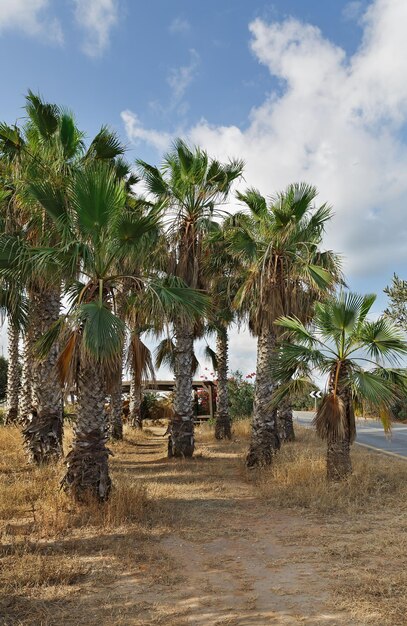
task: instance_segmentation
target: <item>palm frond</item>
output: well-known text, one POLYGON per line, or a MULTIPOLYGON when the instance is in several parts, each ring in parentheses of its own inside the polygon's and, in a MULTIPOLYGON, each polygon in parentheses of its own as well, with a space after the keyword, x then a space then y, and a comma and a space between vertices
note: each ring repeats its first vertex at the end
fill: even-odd
POLYGON ((150 165, 142 160, 137 160, 136 164, 138 167, 138 171, 141 178, 146 184, 148 191, 159 198, 159 197, 168 195, 169 189, 167 184, 158 168, 150 165))
POLYGON ((298 318, 289 316, 285 316, 278 318, 275 322, 275 324, 289 331, 294 341, 300 341, 309 345, 313 345, 317 343, 315 337, 298 318))
POLYGON ((354 394, 361 398, 371 405, 380 407, 381 406, 389 408, 397 398, 397 389, 394 384, 391 384, 391 378, 390 373, 387 379, 384 375, 384 367, 381 372, 365 371, 358 368, 353 371, 351 377, 352 386, 354 394))
POLYGON ((75 175, 70 194, 71 204, 76 213, 79 227, 87 234, 96 237, 100 237, 101 230, 106 229, 118 213, 125 206, 126 196, 124 184, 115 177, 114 170, 104 163, 95 162, 86 165, 75 175))
POLYGON ((211 301, 207 294, 201 291, 188 288, 182 280, 173 276, 167 276, 166 278, 160 279, 156 278, 145 283, 146 305, 152 313, 164 318, 171 320, 184 317, 190 320, 197 318, 201 318, 210 311, 211 301))
POLYGON ((212 365, 212 369, 216 372, 218 369, 218 357, 216 351, 212 349, 209 345, 206 345, 204 350, 205 358, 210 361, 212 365))
POLYGON ((301 395, 309 392, 315 389, 315 385, 310 377, 306 376, 300 376, 292 378, 277 386, 272 393, 269 408, 272 410, 277 409, 284 400, 285 399, 295 396, 296 394, 301 395))
POLYGON ((65 112, 60 116, 59 131, 60 139, 65 158, 70 160, 82 151, 84 146, 83 141, 83 133, 80 132, 76 126, 73 116, 69 112, 65 112))
POLYGON ((102 126, 102 128, 92 141, 88 150, 85 156, 86 159, 96 159, 106 161, 112 160, 121 155, 126 151, 117 134, 106 126, 102 126))
POLYGON ((248 188, 245 193, 237 192, 236 195, 237 199, 244 203, 249 209, 252 214, 255 218, 263 218, 267 216, 268 212, 266 200, 258 190, 254 188, 248 188))
POLYGON ((58 340, 60 338, 66 327, 66 316, 62 316, 53 323, 50 327, 38 340, 35 346, 35 355, 40 359, 44 359, 50 352, 53 346, 58 340))
POLYGON ((149 349, 140 338, 139 333, 136 332, 131 335, 127 359, 127 363, 131 370, 134 378, 140 385, 143 380, 151 379, 153 382, 155 379, 155 372, 151 352, 149 349))
POLYGON ((28 186, 29 190, 36 200, 41 204, 57 226, 65 227, 68 217, 66 207, 66 191, 54 185, 50 181, 44 180, 37 180, 30 182, 28 186))
POLYGON ((124 322, 111 312, 104 303, 94 302, 80 305, 78 312, 82 330, 81 354, 87 359, 98 361, 107 367, 116 365, 117 361, 121 358, 125 335, 125 326, 124 322))
POLYGON ((175 370, 175 345, 171 338, 167 337, 160 341, 155 351, 155 367, 158 369, 163 366, 168 367, 173 373, 175 370))
POLYGON ((35 95, 30 89, 26 98, 26 110, 30 120, 42 138, 49 139, 56 131, 58 127, 60 115, 60 111, 57 105, 44 102, 39 95, 35 95))
POLYGON ((343 439, 348 429, 348 422, 346 412, 346 407, 341 397, 336 394, 328 394, 323 400, 314 418, 313 423, 316 429, 317 434, 322 440, 329 441, 337 441, 343 439))
POLYGON ((382 317, 375 321, 365 321, 361 326, 359 330, 360 339, 364 342, 369 355, 376 360, 382 359, 387 359, 396 363, 398 362, 399 357, 407 353, 407 345, 403 333, 388 319, 382 317))

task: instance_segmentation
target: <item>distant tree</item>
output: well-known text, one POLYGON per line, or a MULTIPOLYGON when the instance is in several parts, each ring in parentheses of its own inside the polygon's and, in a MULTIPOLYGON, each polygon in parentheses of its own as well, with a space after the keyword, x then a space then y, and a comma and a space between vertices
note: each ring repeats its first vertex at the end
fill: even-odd
POLYGON ((291 404, 293 409, 301 411, 308 410, 314 410, 315 401, 311 395, 310 396, 311 391, 319 391, 319 388, 314 384, 310 381, 309 389, 301 390, 297 390, 293 392, 290 398, 291 404))
POLYGON ((392 280, 392 284, 384 289, 384 293, 389 296, 390 301, 389 306, 385 311, 385 315, 394 321, 396 324, 404 329, 407 329, 407 281, 401 279, 394 273, 392 280))

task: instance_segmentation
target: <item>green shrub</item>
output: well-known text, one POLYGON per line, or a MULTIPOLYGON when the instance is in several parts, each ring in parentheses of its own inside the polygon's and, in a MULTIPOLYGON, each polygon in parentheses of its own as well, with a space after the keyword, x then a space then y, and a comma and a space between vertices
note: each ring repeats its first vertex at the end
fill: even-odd
POLYGON ((254 390, 254 384, 250 381, 254 379, 254 374, 249 374, 246 380, 243 376, 242 372, 238 370, 232 372, 228 382, 230 416, 233 420, 242 419, 252 415, 253 410, 254 390))

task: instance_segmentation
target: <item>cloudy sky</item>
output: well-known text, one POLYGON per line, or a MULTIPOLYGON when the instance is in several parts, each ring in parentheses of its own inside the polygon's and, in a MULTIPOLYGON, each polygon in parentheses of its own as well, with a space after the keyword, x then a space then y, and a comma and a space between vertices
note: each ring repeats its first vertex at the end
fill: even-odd
MULTIPOLYGON (((269 196, 294 181, 305 181, 318 186, 320 201, 332 204, 336 213, 326 235, 326 246, 342 253, 349 286, 356 291, 378 293, 377 313, 387 305, 382 291, 395 271, 406 278, 407 244, 407 37, 407 2, 403 0, 350 1, 280 0, 269 2, 238 0, 207 0, 203 2, 156 0, 140 3, 133 0, 0 0, 0 54, 1 76, 0 118, 10 123, 22 116, 23 95, 29 88, 75 111, 80 126, 91 136, 105 122, 115 129, 127 144, 129 161, 140 157, 157 164, 173 138, 181 134, 219 158, 243 157, 246 163, 245 181, 269 196)), ((230 365, 245 372, 254 371, 254 346, 247 334, 233 335, 230 365)))

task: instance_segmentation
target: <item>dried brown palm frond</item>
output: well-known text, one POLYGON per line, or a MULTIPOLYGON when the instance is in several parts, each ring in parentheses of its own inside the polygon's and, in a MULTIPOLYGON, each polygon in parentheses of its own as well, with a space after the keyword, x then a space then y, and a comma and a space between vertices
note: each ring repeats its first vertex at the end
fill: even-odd
POLYGON ((131 370, 135 379, 141 383, 144 380, 150 379, 155 381, 155 372, 151 353, 149 349, 140 338, 139 333, 133 333, 131 337, 127 358, 127 365, 131 370))
POLYGON ((347 419, 346 405, 343 400, 339 395, 329 394, 323 400, 319 408, 313 421, 318 436, 323 440, 335 441, 343 439, 349 427, 347 419))
POLYGON ((73 384, 76 379, 76 372, 78 360, 77 359, 79 351, 79 347, 80 335, 77 331, 73 331, 66 342, 58 357, 57 364, 58 371, 61 382, 69 387, 73 384))

